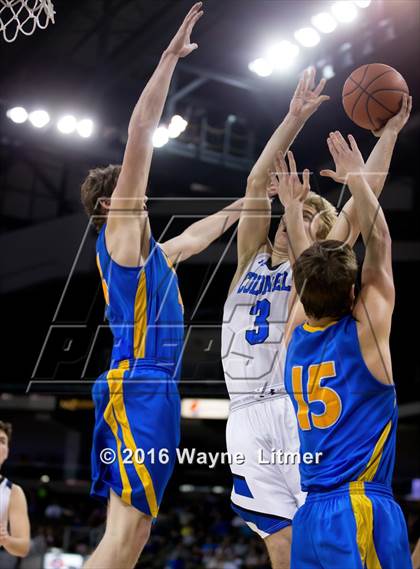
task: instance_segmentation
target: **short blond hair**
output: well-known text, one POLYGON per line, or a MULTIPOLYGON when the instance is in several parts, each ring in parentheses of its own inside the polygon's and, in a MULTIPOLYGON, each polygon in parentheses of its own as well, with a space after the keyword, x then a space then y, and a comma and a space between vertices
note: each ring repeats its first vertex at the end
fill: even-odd
POLYGON ((319 215, 321 223, 319 225, 316 236, 317 240, 324 240, 328 235, 338 217, 338 213, 335 207, 329 201, 318 194, 311 191, 305 201, 305 205, 312 207, 319 215))

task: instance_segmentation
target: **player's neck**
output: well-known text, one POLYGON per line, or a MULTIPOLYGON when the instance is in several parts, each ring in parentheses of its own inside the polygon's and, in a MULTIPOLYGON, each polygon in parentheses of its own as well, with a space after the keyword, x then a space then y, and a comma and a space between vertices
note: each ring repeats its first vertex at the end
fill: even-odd
POLYGON ((319 319, 311 318, 307 318, 307 323, 310 327, 317 328, 323 328, 328 326, 329 325, 338 321, 338 317, 326 317, 319 319))
POLYGON ((271 266, 274 267, 278 266, 287 261, 288 261, 288 254, 284 252, 280 251, 277 251, 273 250, 271 254, 271 266))

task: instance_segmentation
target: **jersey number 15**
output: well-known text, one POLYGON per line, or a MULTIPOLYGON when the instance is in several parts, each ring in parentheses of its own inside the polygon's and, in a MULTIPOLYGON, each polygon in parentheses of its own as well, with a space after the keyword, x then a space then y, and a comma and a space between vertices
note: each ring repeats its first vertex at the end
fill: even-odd
POLYGON ((334 390, 321 384, 323 381, 336 376, 335 365, 334 361, 331 361, 309 366, 307 375, 306 386, 303 385, 303 366, 294 366, 292 369, 292 377, 293 397, 298 405, 297 418, 301 430, 311 430, 312 426, 319 429, 325 429, 330 427, 335 424, 341 415, 342 409, 342 403, 339 394, 334 390), (309 405, 317 402, 323 404, 324 408, 323 412, 317 413, 310 410, 309 405))

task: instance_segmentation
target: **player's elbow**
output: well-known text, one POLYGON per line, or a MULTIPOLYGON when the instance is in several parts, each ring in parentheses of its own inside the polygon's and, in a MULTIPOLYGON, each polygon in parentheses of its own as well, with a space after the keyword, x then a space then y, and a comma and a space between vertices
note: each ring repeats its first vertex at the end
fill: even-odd
POLYGON ((20 558, 24 558, 27 557, 30 551, 30 540, 29 538, 21 541, 21 542, 14 552, 14 555, 20 558))
POLYGON ((371 234, 371 240, 376 243, 378 247, 380 247, 384 251, 390 251, 392 247, 392 241, 388 226, 385 224, 375 224, 372 229, 371 234))
POLYGON ((265 192, 267 177, 266 176, 262 176, 258 174, 251 171, 247 179, 247 193, 253 193, 261 191, 262 188, 265 192))
POLYGON ((28 556, 30 551, 30 545, 29 540, 28 542, 22 549, 22 551, 20 555, 18 555, 19 557, 24 558, 28 556))

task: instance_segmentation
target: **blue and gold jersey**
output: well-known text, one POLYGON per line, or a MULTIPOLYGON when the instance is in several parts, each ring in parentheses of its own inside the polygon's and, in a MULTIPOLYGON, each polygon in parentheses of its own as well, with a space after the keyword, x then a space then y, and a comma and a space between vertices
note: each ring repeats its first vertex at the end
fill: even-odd
POLYGON ((118 368, 123 361, 131 370, 142 364, 158 365, 165 368, 172 374, 178 375, 184 334, 183 307, 178 285, 177 276, 170 261, 161 248, 151 236, 150 241, 150 253, 143 267, 124 267, 112 260, 105 244, 105 224, 97 238, 96 255, 97 263, 101 278, 106 305, 106 313, 114 338, 111 368, 118 368))
POLYGON ((320 453, 318 462, 301 461, 300 467, 302 490, 316 492, 334 488, 349 482, 377 482, 391 487, 395 455, 395 445, 397 421, 395 386, 382 384, 368 370, 361 353, 355 319, 350 315, 324 328, 313 328, 306 324, 298 327, 294 332, 288 348, 285 372, 285 385, 294 406, 298 421, 302 457, 307 453, 320 453))

